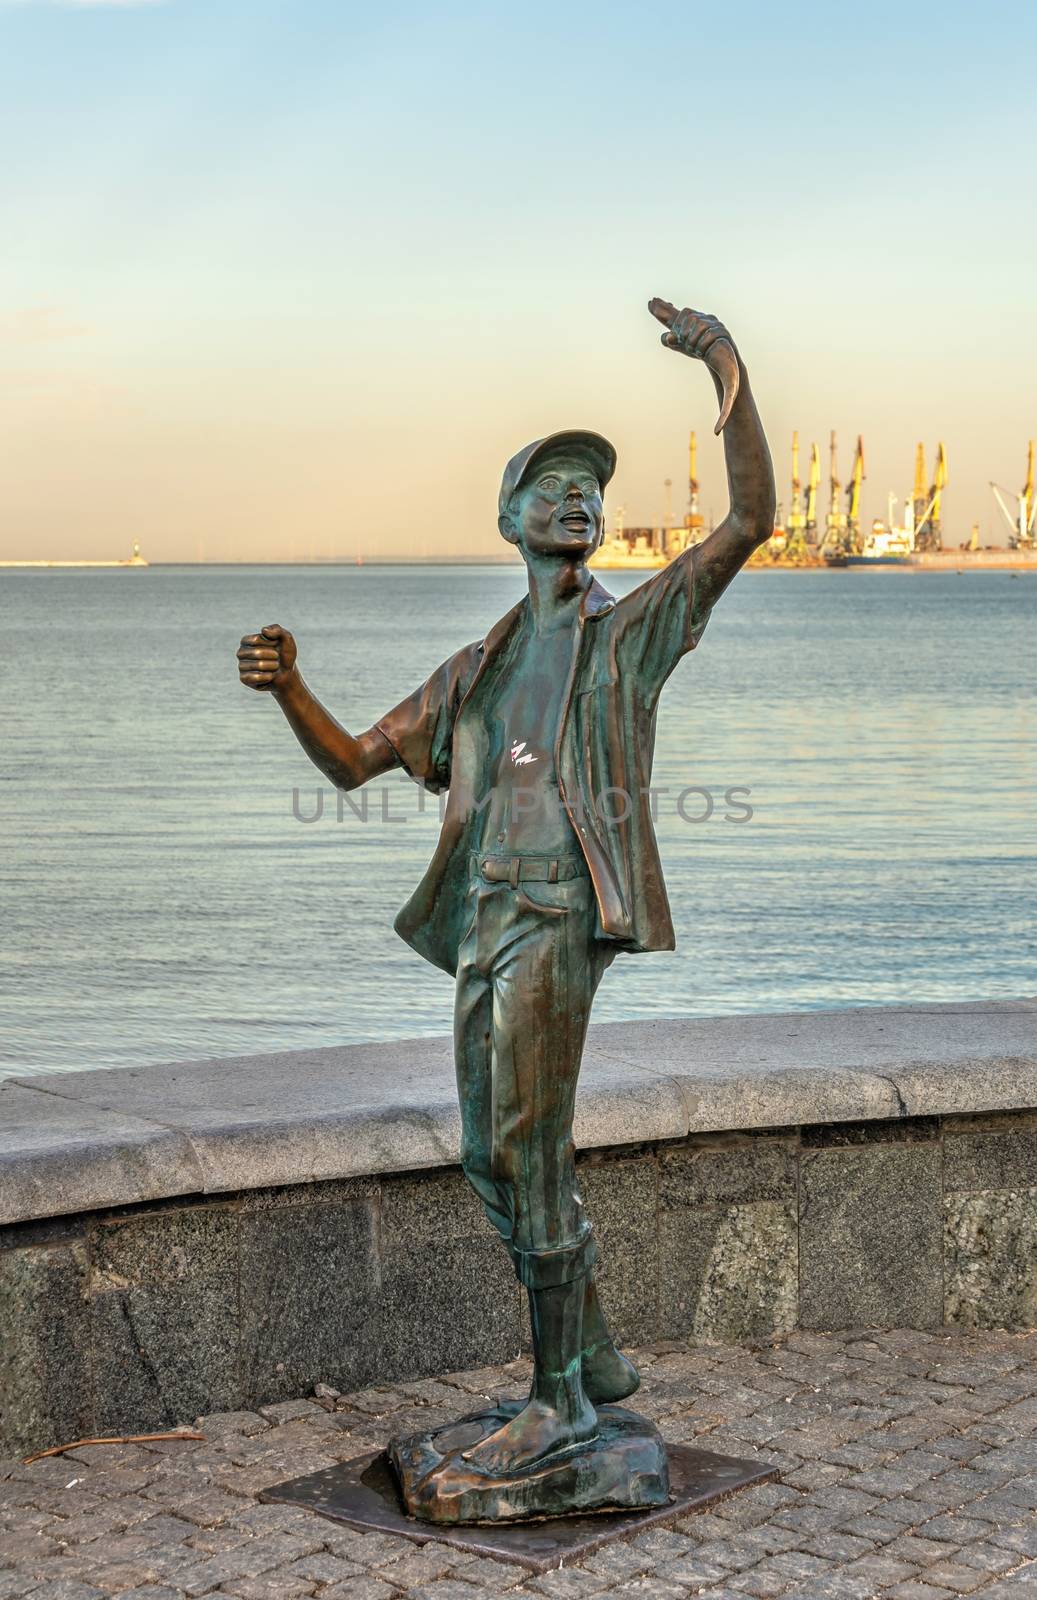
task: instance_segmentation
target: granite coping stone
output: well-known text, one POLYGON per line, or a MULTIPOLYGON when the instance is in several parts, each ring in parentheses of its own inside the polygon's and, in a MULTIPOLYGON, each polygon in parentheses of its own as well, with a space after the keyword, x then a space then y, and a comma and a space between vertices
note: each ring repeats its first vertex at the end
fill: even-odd
MULTIPOLYGON (((460 1129, 450 1040, 443 1037, 405 1040, 143 1067, 18 1076, 0 1082, 0 1225, 187 1195, 212 1194, 439 1167, 458 1162, 460 1129)), ((580 1083, 575 1131, 578 1147, 596 1149, 680 1139, 688 1134, 1037 1108, 1037 997, 1017 1000, 627 1022, 591 1028, 580 1083)))

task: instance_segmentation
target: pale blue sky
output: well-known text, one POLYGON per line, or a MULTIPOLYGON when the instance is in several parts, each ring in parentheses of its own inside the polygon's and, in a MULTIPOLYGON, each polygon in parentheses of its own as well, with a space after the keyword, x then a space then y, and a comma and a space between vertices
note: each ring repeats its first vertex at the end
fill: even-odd
POLYGON ((786 499, 788 437, 843 439, 843 477, 856 432, 866 436, 868 518, 910 485, 916 440, 946 440, 951 470, 944 522, 955 543, 974 521, 1001 540, 987 479, 1018 489, 1028 435, 1037 432, 1033 95, 1037 29, 1032 8, 931 3, 720 7, 664 1, 650 8, 573 3, 356 5, 350 0, 182 0, 137 4, 0 3, 0 190, 4 242, 0 270, 0 556, 116 554, 135 536, 155 558, 496 551, 495 498, 502 461, 524 441, 558 426, 591 425, 613 437, 621 456, 608 514, 622 501, 629 522, 658 518, 666 475, 681 506, 687 429, 700 430, 705 507, 726 502, 708 377, 661 348, 643 303, 654 293, 721 314, 742 348, 759 395, 786 499))

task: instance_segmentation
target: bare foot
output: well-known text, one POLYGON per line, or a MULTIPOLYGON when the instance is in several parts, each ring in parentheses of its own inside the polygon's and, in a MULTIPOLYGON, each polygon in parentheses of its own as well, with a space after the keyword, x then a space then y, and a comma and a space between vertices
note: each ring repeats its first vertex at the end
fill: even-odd
POLYGON ((590 1404, 570 1421, 544 1402, 531 1398, 525 1407, 511 1420, 464 1453, 464 1459, 479 1470, 492 1475, 507 1476, 529 1468, 557 1453, 589 1440, 597 1434, 597 1417, 590 1404))
POLYGON ((609 1341, 595 1346, 584 1355, 582 1365, 582 1382, 588 1398, 594 1405, 620 1401, 635 1392, 641 1381, 635 1366, 609 1341))

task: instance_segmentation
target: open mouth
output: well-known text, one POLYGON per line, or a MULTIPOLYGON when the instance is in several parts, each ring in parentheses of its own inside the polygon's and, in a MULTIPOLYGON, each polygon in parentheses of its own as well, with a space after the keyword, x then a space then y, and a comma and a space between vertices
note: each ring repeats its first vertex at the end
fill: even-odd
POLYGON ((590 527, 590 517, 583 511, 570 511, 560 515, 559 520, 566 526, 575 530, 584 530, 590 527))

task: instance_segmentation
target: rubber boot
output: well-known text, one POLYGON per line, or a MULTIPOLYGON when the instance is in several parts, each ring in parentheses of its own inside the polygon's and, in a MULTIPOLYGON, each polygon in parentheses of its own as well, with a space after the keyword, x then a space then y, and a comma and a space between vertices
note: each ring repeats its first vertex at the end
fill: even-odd
POLYGON ((504 1425, 464 1453, 464 1458, 484 1472, 505 1475, 521 1472, 552 1457, 569 1455, 598 1434, 597 1416, 582 1383, 583 1311, 587 1282, 586 1274, 560 1285, 529 1290, 533 1342, 534 1372, 530 1396, 524 1408, 504 1425))
POLYGON ((592 1272, 587 1278, 583 1308, 583 1343, 582 1372, 584 1389, 591 1402, 596 1405, 618 1402, 632 1394, 639 1387, 640 1377, 635 1367, 617 1348, 612 1338, 601 1306, 595 1277, 592 1272))

